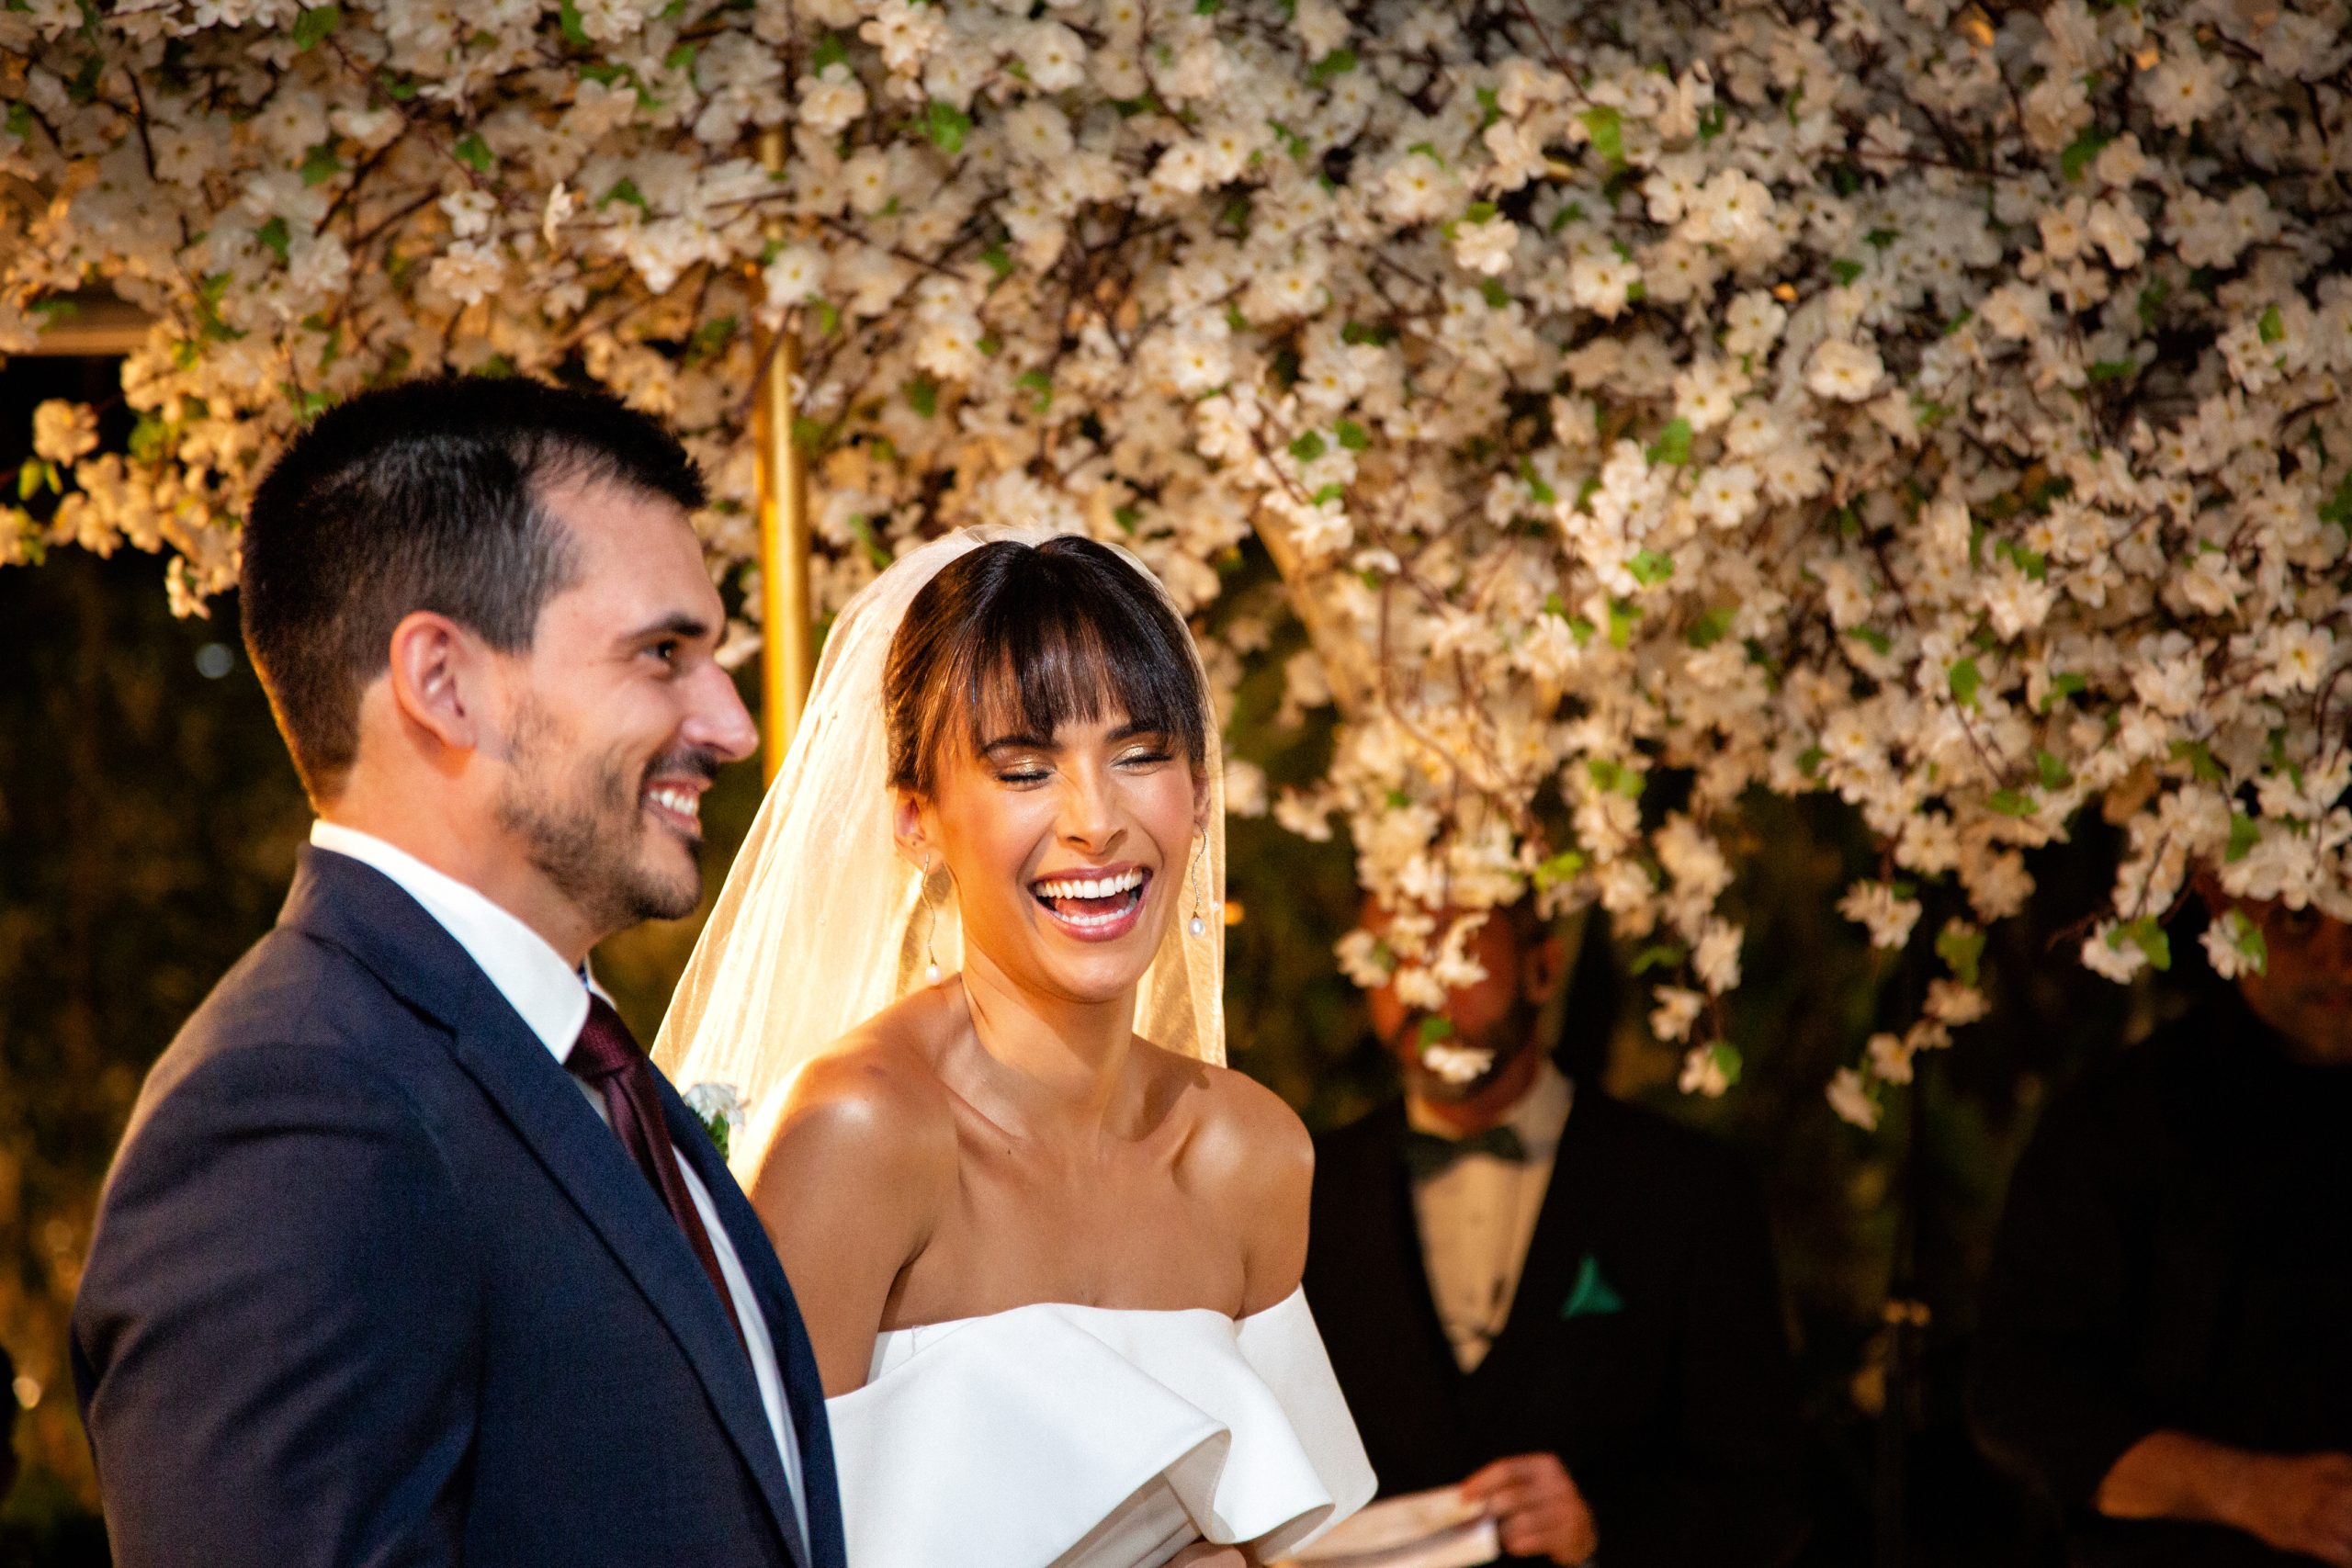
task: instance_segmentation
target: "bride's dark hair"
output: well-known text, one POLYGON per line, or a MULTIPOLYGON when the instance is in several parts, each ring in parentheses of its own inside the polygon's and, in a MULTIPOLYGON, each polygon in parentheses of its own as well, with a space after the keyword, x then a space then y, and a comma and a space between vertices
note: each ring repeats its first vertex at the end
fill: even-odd
POLYGON ((1094 723, 1117 714, 1179 744, 1196 775, 1205 770, 1204 696, 1186 631, 1154 585, 1115 551, 1083 536, 1064 535, 1035 545, 1003 539, 978 547, 942 569, 913 598, 890 647, 882 680, 890 784, 928 795, 935 786, 941 747, 957 731, 973 750, 1010 736, 1049 741, 1065 723, 1094 723))

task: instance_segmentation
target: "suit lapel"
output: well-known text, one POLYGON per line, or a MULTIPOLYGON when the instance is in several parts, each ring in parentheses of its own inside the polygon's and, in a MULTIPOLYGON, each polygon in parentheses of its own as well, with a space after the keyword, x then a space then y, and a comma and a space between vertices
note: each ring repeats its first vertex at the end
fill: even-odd
POLYGON ((349 953, 404 1000, 452 1032, 452 1054, 501 1111, 641 1292, 693 1367, 717 1416, 755 1479, 784 1541, 797 1548, 799 1534, 783 1469, 746 1355, 691 1247, 663 1203, 571 1079, 457 941, 390 878, 355 860, 305 849, 281 924, 295 926, 349 953))
POLYGON ((842 1539, 838 1493, 821 1382, 810 1345, 784 1271, 756 1213, 701 1126, 662 1072, 655 1075, 673 1144, 709 1193, 751 1284, 772 1337, 801 1460, 803 1489, 808 1521, 808 1560, 814 1568, 840 1568, 830 1544, 842 1539))

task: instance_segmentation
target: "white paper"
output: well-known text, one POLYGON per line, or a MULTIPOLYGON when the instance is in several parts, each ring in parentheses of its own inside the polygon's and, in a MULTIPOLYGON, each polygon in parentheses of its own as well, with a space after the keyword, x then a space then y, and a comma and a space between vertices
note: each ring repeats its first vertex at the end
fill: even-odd
POLYGON ((1346 1520, 1292 1561, 1303 1568, 1471 1568, 1496 1561, 1502 1555, 1496 1523, 1476 1505, 1465 1502, 1457 1488, 1449 1487, 1377 1501, 1346 1520))

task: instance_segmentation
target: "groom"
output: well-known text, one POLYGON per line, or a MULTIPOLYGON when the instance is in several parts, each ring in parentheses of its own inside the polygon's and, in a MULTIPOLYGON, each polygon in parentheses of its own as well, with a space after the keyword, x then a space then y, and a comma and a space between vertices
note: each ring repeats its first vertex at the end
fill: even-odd
POLYGON ((687 518, 704 497, 694 462, 659 426, 609 400, 518 379, 414 383, 355 398, 309 426, 260 485, 243 537, 243 632, 319 818, 279 922, 220 984, 151 1072, 107 1185, 74 1320, 74 1370, 118 1564, 254 1568, 387 1563, 637 1568, 681 1562, 841 1568, 844 1552, 820 1382, 784 1272, 702 1129, 584 976, 594 943, 644 919, 683 917, 698 902, 698 802, 718 767, 754 749, 753 727, 713 652, 724 618, 687 518))

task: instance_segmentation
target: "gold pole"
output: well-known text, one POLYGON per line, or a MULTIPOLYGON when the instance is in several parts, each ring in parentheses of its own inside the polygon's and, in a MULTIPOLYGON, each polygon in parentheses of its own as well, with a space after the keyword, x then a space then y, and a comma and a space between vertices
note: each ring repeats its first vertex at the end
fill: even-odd
MULTIPOLYGON (((772 781, 781 767, 813 680, 814 665, 809 565, 811 550, 806 454, 795 437, 793 387, 801 368, 797 310, 786 314, 778 330, 755 341, 755 351, 766 365, 755 398, 759 539, 762 569, 763 774, 772 781)), ((786 148, 785 130, 775 128, 762 131, 759 145, 762 163, 772 172, 783 169, 786 148)), ((780 239, 781 223, 771 226, 780 239)))

